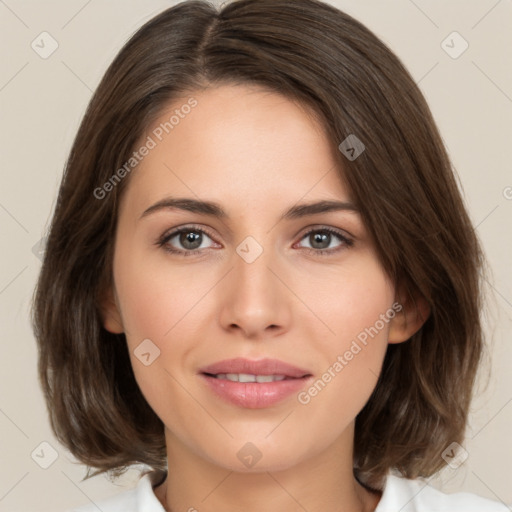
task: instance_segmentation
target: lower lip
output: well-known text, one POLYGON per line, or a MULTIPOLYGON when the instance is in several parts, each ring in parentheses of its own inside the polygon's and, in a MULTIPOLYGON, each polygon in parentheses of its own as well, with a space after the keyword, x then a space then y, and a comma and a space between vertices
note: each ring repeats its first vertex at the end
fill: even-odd
POLYGON ((212 391, 225 400, 237 406, 253 409, 257 409, 269 407, 278 403, 291 395, 300 391, 304 388, 306 384, 311 378, 311 376, 307 377, 277 381, 265 383, 245 383, 235 382, 225 379, 220 379, 203 374, 200 375, 212 391))

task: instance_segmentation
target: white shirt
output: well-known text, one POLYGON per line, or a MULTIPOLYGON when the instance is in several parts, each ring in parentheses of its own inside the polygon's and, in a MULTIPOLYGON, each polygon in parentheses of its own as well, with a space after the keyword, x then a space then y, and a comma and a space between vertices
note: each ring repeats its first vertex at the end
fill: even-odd
MULTIPOLYGON (((465 492, 446 494, 439 491, 421 480, 410 480, 389 474, 387 477, 382 496, 375 512, 510 512, 510 508, 504 504, 486 499, 474 494, 465 492)), ((73 509, 67 512, 98 512, 98 508, 103 512, 166 512, 154 493, 153 486, 159 483, 154 480, 159 476, 153 472, 143 476, 134 489, 124 491, 110 498, 73 509)))

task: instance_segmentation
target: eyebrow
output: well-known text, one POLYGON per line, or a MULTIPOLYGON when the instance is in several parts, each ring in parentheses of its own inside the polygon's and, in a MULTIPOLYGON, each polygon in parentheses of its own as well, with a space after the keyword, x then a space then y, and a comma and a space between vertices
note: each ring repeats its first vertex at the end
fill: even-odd
MULTIPOLYGON (((151 206, 144 211, 140 218, 146 217, 151 214, 162 210, 173 209, 177 209, 222 219, 226 219, 230 217, 223 208, 218 204, 210 201, 204 201, 188 198, 178 198, 166 197, 151 206)), ((297 205, 293 206, 289 209, 281 216, 280 220, 290 220, 323 213, 335 211, 348 211, 359 212, 358 208, 350 202, 321 200, 317 202, 297 205)))

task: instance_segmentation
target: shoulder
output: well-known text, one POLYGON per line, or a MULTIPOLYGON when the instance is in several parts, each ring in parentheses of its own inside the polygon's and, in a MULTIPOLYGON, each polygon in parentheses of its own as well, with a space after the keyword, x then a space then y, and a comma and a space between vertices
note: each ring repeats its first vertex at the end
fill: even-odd
POLYGON ((103 512, 166 512, 157 498, 153 490, 153 485, 156 485, 157 474, 151 473, 147 473, 141 477, 135 488, 123 491, 114 496, 100 501, 94 502, 75 508, 67 510, 66 512, 98 512, 99 509, 103 512))
POLYGON ((461 492, 446 494, 436 489, 421 479, 412 480, 389 474, 387 478, 382 496, 375 512, 395 512, 399 510, 403 512, 510 512, 509 507, 500 502, 493 501, 468 492, 461 492))

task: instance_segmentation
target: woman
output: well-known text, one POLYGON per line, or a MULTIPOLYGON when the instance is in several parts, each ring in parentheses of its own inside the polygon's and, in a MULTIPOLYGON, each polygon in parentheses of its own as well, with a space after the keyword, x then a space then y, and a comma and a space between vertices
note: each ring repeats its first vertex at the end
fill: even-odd
POLYGON ((434 475, 450 460, 463 461, 463 439, 474 380, 482 350, 479 271, 483 262, 480 248, 459 193, 445 149, 423 96, 402 64, 379 39, 353 18, 318 0, 238 0, 218 10, 203 1, 186 1, 154 17, 133 36, 112 63, 91 101, 70 154, 53 220, 35 300, 34 324, 40 350, 39 371, 56 437, 82 462, 99 472, 121 473, 134 463, 148 464, 152 471, 141 478, 137 488, 97 505, 104 511, 252 510, 365 511, 427 510, 506 511, 506 506, 466 493, 445 496, 418 479, 434 475))

